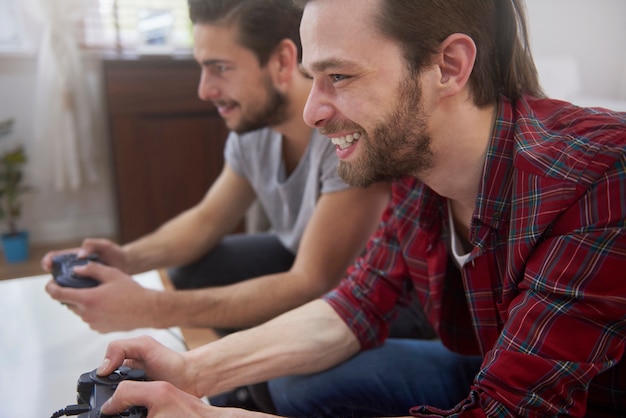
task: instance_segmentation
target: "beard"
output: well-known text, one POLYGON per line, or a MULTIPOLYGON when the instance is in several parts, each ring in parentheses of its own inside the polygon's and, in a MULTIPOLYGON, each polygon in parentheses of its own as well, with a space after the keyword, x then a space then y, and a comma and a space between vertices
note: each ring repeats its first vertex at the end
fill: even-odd
POLYGON ((289 115, 287 110, 288 106, 288 102, 287 97, 276 89, 273 85, 268 75, 263 81, 267 99, 260 107, 251 108, 248 114, 244 114, 239 122, 232 130, 239 134, 245 133, 266 127, 279 125, 289 119, 289 115))
POLYGON ((427 132, 425 118, 421 102, 422 93, 418 82, 408 77, 399 87, 399 96, 394 109, 383 117, 382 121, 377 123, 370 134, 357 125, 340 127, 327 125, 323 131, 355 130, 362 133, 360 138, 361 156, 352 162, 340 161, 337 169, 340 177, 348 184, 352 186, 366 188, 377 182, 396 181, 408 175, 418 175, 431 167, 433 155, 431 148, 431 139, 427 132))

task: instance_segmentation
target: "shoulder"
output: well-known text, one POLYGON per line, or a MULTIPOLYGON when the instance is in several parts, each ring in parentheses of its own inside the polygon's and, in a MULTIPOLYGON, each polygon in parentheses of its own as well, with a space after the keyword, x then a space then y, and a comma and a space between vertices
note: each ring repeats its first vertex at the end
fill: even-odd
POLYGON ((255 160, 259 158, 268 158, 275 154, 280 150, 280 141, 276 140, 280 138, 280 134, 268 128, 264 128, 241 134, 230 132, 226 145, 226 154, 238 157, 240 159, 251 160, 255 160))
POLYGON ((550 99, 523 98, 515 103, 515 166, 535 174, 561 180, 576 182, 592 182, 622 158, 626 149, 626 114, 598 108, 583 108, 566 102, 550 99))

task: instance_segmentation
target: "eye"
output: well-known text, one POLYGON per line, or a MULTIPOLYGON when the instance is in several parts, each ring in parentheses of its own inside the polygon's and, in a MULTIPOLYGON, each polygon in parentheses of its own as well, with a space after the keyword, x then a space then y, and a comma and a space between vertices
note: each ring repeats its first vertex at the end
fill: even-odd
POLYGON ((349 77, 345 75, 341 74, 331 74, 330 77, 333 83, 335 83, 348 79, 349 77))
POLYGON ((220 76, 229 71, 233 69, 233 67, 229 65, 222 63, 215 63, 208 66, 208 69, 211 74, 215 76, 220 76))

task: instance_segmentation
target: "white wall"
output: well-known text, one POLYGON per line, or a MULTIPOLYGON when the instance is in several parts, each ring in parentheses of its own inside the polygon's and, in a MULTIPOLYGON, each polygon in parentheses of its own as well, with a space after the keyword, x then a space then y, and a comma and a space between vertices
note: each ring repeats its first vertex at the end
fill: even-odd
MULTIPOLYGON (((626 100, 626 11, 626 0, 527 0, 532 49, 537 57, 570 57, 578 68, 581 79, 579 95, 593 98, 626 100)), ((48 190, 36 190, 27 196, 22 224, 30 230, 34 242, 49 242, 79 239, 88 235, 111 236, 115 234, 116 218, 110 170, 104 170, 101 183, 77 192, 58 193, 48 190)), ((0 120, 9 117, 17 118, 16 136, 27 142, 32 135, 32 111, 37 94, 34 88, 36 59, 31 55, 0 55, 0 120)))
POLYGON ((581 79, 579 95, 614 99, 626 99, 626 1, 622 0, 526 0, 532 51, 537 58, 554 57, 574 58, 581 79))

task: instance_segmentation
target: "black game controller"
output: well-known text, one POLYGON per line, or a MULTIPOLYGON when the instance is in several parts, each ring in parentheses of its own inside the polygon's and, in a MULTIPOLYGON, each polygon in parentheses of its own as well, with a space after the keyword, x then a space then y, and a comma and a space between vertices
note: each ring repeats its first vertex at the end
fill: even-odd
POLYGON ((147 381, 144 370, 138 369, 132 369, 126 366, 122 366, 108 376, 98 376, 95 370, 82 374, 79 379, 77 385, 77 403, 80 405, 88 406, 89 410, 78 415, 79 418, 129 417, 132 418, 138 418, 147 417, 147 409, 144 407, 132 407, 117 415, 110 416, 101 414, 100 410, 102 406, 113 394, 119 383, 125 380, 143 381, 147 381))
POLYGON ((94 253, 84 258, 77 258, 76 253, 68 253, 54 256, 52 260, 52 273, 55 280, 60 286, 78 288, 86 288, 98 286, 100 282, 93 278, 85 276, 81 276, 74 273, 73 267, 86 264, 91 261, 95 262, 99 262, 99 258, 94 253))

